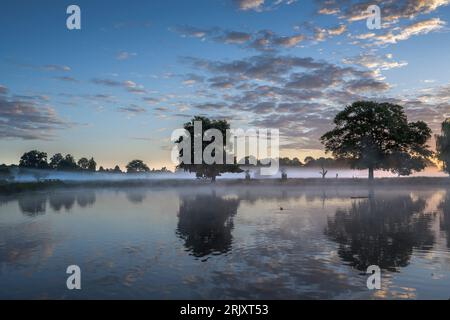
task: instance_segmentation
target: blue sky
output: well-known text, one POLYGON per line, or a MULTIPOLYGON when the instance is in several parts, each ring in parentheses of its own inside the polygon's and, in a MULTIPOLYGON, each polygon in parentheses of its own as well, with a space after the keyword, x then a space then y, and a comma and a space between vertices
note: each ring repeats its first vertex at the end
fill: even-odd
POLYGON ((2 2, 0 31, 0 163, 16 163, 23 152, 36 148, 51 153, 71 153, 76 157, 93 156, 104 166, 123 165, 133 158, 143 159, 152 167, 173 166, 170 161, 170 133, 197 114, 229 119, 233 127, 280 128, 282 135, 282 155, 303 157, 309 154, 318 155, 323 151, 317 138, 331 127, 331 120, 335 113, 356 99, 372 99, 403 104, 411 120, 425 120, 436 133, 440 122, 450 113, 449 40, 450 0, 353 1, 349 0, 309 1, 282 0, 102 1, 7 1, 2 2), (81 30, 67 30, 66 25, 66 7, 76 3, 81 9, 81 30), (364 9, 373 4, 380 6, 382 29, 368 30, 364 9))

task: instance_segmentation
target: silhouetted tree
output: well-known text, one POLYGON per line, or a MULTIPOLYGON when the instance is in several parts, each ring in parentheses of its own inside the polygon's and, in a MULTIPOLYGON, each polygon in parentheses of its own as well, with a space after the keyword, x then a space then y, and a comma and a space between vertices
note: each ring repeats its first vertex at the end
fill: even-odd
POLYGON ((441 128, 441 135, 435 135, 436 141, 436 145, 437 157, 442 163, 444 172, 450 174, 450 119, 448 119, 442 123, 441 128))
POLYGON ((325 179, 326 176, 328 172, 329 171, 325 169, 325 161, 321 161, 320 163, 321 167, 321 171, 319 172, 323 180, 324 179, 325 179))
POLYGON ((59 163, 58 170, 72 171, 75 170, 79 169, 79 168, 74 158, 71 154, 67 154, 59 163))
POLYGON ((432 154, 425 142, 431 137, 431 130, 424 121, 408 123, 407 118, 401 106, 388 103, 379 103, 367 101, 360 101, 352 104, 337 114, 334 120, 335 128, 325 134, 321 138, 327 152, 331 152, 335 158, 349 159, 353 168, 369 169, 369 179, 373 179, 375 169, 390 170, 401 175, 408 175, 415 171, 423 170, 432 154))
POLYGON ((3 164, 1 165, 0 166, 0 183, 2 180, 8 182, 14 180, 15 177, 14 176, 9 167, 3 164))
POLYGON ((126 167, 127 171, 127 173, 136 173, 149 172, 150 170, 148 166, 141 160, 133 160, 129 162, 126 167))
POLYGON ((92 156, 88 161, 87 171, 88 170, 92 172, 95 172, 96 170, 97 164, 92 156))
POLYGON ((316 160, 312 157, 310 156, 306 156, 308 157, 305 157, 304 161, 305 165, 310 164, 308 163, 312 162, 316 160))
POLYGON ((114 168, 113 172, 116 173, 122 173, 122 172, 119 166, 117 164, 114 168))
POLYGON ((49 166, 50 166, 51 169, 59 169, 61 161, 65 160, 61 153, 57 153, 51 157, 49 166))
POLYGON ((23 154, 20 160, 19 165, 20 167, 27 168, 42 169, 46 169, 48 168, 47 157, 47 153, 38 151, 37 150, 33 150, 23 154))
MULTIPOLYGON (((229 123, 225 120, 212 120, 205 117, 196 116, 189 122, 184 124, 184 129, 190 134, 191 146, 191 163, 185 163, 181 162, 177 167, 184 169, 184 171, 195 172, 197 178, 208 178, 215 182, 216 177, 221 175, 221 173, 231 172, 236 173, 242 172, 242 171, 234 160, 234 164, 226 164, 227 152, 227 137, 226 132, 230 127, 229 123), (194 150, 194 124, 197 120, 202 123, 202 130, 201 134, 202 144, 201 152, 202 152, 202 164, 195 164, 194 161, 195 157, 194 150), (211 143, 216 143, 220 146, 223 158, 221 160, 222 164, 219 163, 207 164, 203 156, 205 150, 211 143), (203 138, 206 131, 212 129, 217 129, 222 135, 222 141, 203 141, 203 138)), ((215 149, 211 151, 211 156, 214 157, 219 150, 215 149)), ((180 147, 179 153, 180 159, 183 157, 183 151, 180 147)), ((184 140, 182 136, 174 143, 180 143, 184 140)), ((213 138, 218 139, 218 136, 213 138)))
POLYGON ((83 157, 84 158, 80 158, 77 163, 80 168, 80 169, 85 170, 87 170, 89 166, 89 160, 87 158, 83 157))

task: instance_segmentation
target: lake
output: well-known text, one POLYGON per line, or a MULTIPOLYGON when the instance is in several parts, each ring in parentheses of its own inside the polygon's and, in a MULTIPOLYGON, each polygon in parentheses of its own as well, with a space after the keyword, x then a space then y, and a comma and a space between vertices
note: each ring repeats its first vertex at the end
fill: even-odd
POLYGON ((229 188, 218 186, 212 188, 147 188, 65 189, 5 196, 0 196, 0 299, 81 299, 86 298, 119 299, 450 299, 450 189, 429 187, 375 188, 327 187, 241 187, 229 188), (367 277, 366 271, 369 265, 378 265, 381 269, 381 290, 369 290, 366 285, 367 277), (81 290, 67 290, 68 265, 78 265, 81 269, 81 290))

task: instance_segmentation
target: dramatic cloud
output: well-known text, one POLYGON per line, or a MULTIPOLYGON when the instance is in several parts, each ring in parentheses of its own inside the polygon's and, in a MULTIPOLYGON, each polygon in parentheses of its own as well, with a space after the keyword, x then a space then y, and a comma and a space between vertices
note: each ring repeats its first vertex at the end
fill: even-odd
POLYGON ((36 101, 32 99, 24 100, 11 99, 0 95, 0 138, 16 138, 28 140, 37 140, 35 139, 47 140, 53 138, 53 132, 57 130, 69 128, 72 124, 61 119, 57 115, 51 107, 40 104, 40 101, 36 101))
MULTIPOLYGON (((190 105, 194 109, 213 112, 234 110, 239 114, 247 114, 251 125, 267 127, 280 129, 284 138, 295 138, 301 131, 303 139, 297 142, 305 147, 317 147, 318 139, 323 132, 330 127, 332 117, 337 112, 338 108, 350 102, 368 97, 378 96, 382 93, 390 89, 390 85, 383 81, 376 70, 371 70, 362 65, 338 65, 308 57, 304 58, 292 56, 269 54, 264 54, 232 61, 213 61, 195 58, 183 58, 184 62, 189 64, 199 71, 202 70, 211 76, 204 82, 209 84, 208 90, 216 94, 208 101, 190 105), (217 89, 226 89, 222 95, 217 95, 217 89)), ((379 62, 378 68, 387 67, 387 62, 383 65, 379 62)))
POLYGON ((389 22, 401 19, 411 19, 423 14, 431 13, 439 8, 450 4, 450 0, 371 0, 363 1, 341 0, 335 0, 331 1, 317 1, 320 7, 319 13, 324 14, 335 14, 349 21, 357 21, 366 19, 368 15, 366 12, 370 5, 378 5, 381 9, 382 19, 389 22))

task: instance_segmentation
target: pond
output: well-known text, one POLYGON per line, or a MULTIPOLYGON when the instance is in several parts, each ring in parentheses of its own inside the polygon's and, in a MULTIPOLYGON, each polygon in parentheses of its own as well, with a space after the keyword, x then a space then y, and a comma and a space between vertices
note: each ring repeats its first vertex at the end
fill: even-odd
POLYGON ((244 187, 229 188, 217 186, 213 188, 150 188, 64 189, 0 197, 0 299, 11 299, 283 299, 450 299, 450 190, 416 186, 402 188, 298 187, 244 187), (366 270, 371 264, 381 267, 381 290, 368 290, 366 270), (77 264, 81 270, 81 290, 68 290, 66 268, 77 264))

